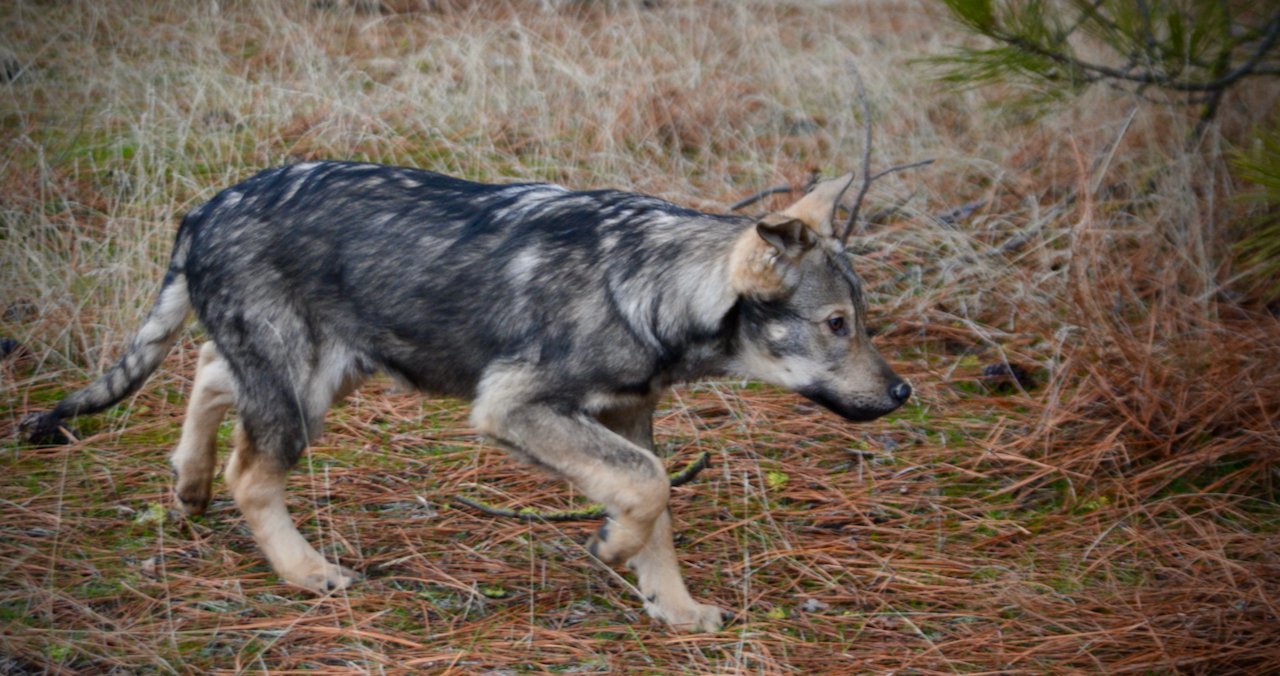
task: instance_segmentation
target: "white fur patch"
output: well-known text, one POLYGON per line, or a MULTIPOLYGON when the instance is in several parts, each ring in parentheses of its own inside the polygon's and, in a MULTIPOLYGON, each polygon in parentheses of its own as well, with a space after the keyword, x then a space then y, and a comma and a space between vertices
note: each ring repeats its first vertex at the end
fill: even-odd
POLYGON ((593 415, 607 410, 622 409, 633 407, 644 401, 644 397, 637 395, 619 394, 603 392, 592 392, 586 396, 583 407, 586 412, 593 415))
POLYGON ((307 178, 305 175, 294 180, 290 185, 281 202, 286 202, 294 196, 305 182, 307 178))
POLYGON ((537 268, 543 260, 540 250, 536 247, 529 247, 519 252, 509 263, 507 269, 508 278, 518 287, 527 287, 532 282, 537 268))
POLYGON ((308 389, 308 407, 311 412, 324 411, 332 404, 334 395, 358 372, 356 355, 345 346, 330 344, 324 347, 318 364, 312 374, 308 389))
POLYGON ((472 405, 471 421, 474 428, 484 434, 499 434, 503 428, 502 414, 517 404, 521 403, 526 397, 535 391, 538 378, 537 370, 530 366, 499 362, 490 366, 483 375, 477 387, 477 393, 472 405))

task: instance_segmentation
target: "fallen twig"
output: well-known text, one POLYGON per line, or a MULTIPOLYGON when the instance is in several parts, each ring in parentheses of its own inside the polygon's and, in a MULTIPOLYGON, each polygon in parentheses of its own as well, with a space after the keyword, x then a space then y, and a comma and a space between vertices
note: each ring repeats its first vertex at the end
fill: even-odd
MULTIPOLYGON (((553 522, 564 522, 598 520, 608 516, 605 508, 598 505, 590 505, 579 510, 545 511, 528 508, 511 509, 498 507, 457 494, 454 498, 455 502, 492 516, 520 519, 526 521, 553 522)), ((671 487, 678 487, 691 481, 704 469, 709 465, 710 453, 704 452, 679 472, 670 476, 671 487)))

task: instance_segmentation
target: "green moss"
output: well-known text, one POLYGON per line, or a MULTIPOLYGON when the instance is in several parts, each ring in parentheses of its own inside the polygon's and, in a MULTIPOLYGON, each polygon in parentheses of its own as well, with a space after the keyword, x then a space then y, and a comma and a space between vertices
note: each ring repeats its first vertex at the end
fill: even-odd
POLYGON ((121 578, 104 574, 100 577, 96 577, 80 585, 75 588, 75 595, 79 600, 89 601, 116 598, 128 592, 121 582, 121 578))
POLYGON ((970 573, 969 577, 975 581, 984 582, 994 581, 1002 578, 1007 572, 1001 568, 994 566, 983 566, 975 569, 970 573))
POLYGON ((28 390, 27 395, 30 402, 34 405, 51 406, 65 398, 69 391, 60 387, 48 386, 44 387, 36 387, 28 390))
POLYGON ((31 613, 31 608, 27 602, 18 600, 5 600, 0 603, 0 621, 5 622, 16 622, 28 625, 34 624, 35 620, 31 613))
POLYGON ((180 434, 180 426, 176 423, 172 425, 153 425, 128 427, 120 438, 120 443, 130 446, 158 449, 167 449, 177 444, 180 434))
POLYGON ((46 656, 53 662, 61 664, 66 662, 74 652, 70 645, 63 643, 51 644, 46 646, 45 651, 46 656))
POLYGON ((921 404, 918 400, 913 398, 908 403, 882 419, 890 425, 902 422, 906 422, 918 426, 928 426, 933 422, 932 407, 921 404))

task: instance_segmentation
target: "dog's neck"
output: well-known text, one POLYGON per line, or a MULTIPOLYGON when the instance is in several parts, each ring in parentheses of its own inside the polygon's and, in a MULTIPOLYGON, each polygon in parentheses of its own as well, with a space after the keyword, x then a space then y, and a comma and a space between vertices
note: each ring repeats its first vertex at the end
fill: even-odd
POLYGON ((688 224, 689 245, 678 250, 679 260, 672 260, 648 273, 646 283, 654 303, 647 311, 627 317, 638 333, 652 340, 660 361, 657 385, 663 386, 732 374, 738 334, 739 309, 742 298, 732 287, 729 274, 730 258, 734 244, 745 228, 753 227, 748 220, 740 224, 717 223, 714 227, 699 228, 697 224, 688 224))

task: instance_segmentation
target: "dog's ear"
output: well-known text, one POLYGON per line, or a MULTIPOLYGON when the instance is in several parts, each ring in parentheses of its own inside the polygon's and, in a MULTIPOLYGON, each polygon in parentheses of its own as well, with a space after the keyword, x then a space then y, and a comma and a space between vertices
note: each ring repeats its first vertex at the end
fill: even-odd
POLYGON ((817 235, 800 219, 780 214, 769 214, 739 235, 731 255, 730 274, 734 291, 738 294, 763 299, 779 298, 788 294, 794 289, 799 277, 798 265, 801 258, 817 244, 817 235))
POLYGON ((756 223, 755 229, 760 238, 775 249, 779 255, 792 260, 797 259, 816 244, 816 237, 801 219, 781 214, 768 214, 756 223))
POLYGON ((838 178, 818 182, 810 192, 781 212, 781 215, 799 220, 823 237, 835 237, 832 221, 832 210, 837 200, 842 198, 851 182, 852 174, 847 174, 838 178))

